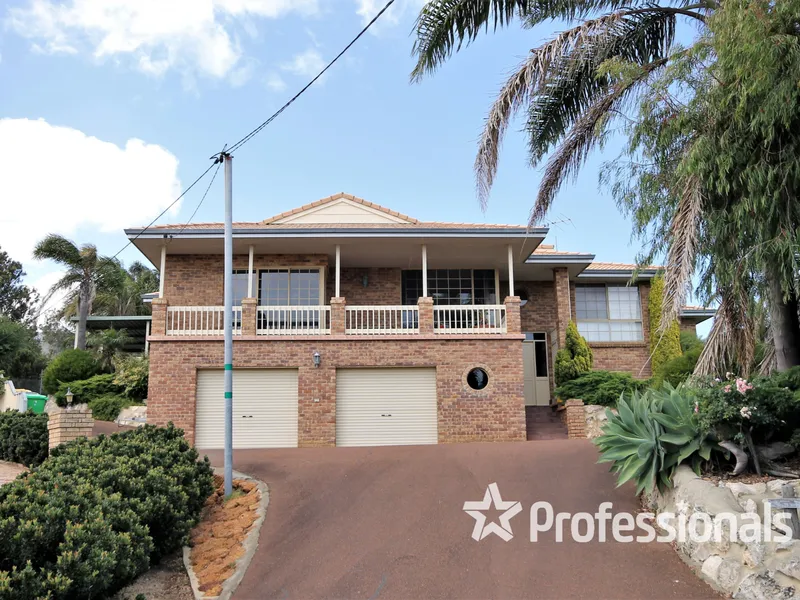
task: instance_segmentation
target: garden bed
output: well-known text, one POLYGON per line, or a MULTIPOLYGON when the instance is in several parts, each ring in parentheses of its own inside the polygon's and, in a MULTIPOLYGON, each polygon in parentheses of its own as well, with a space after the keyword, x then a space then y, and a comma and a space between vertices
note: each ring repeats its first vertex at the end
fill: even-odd
POLYGON ((184 551, 184 558, 197 597, 212 598, 230 595, 241 580, 258 542, 258 533, 265 514, 267 499, 266 485, 251 479, 242 477, 233 480, 233 492, 229 498, 224 497, 224 480, 220 475, 214 475, 215 492, 207 500, 200 522, 191 533, 192 548, 184 551))

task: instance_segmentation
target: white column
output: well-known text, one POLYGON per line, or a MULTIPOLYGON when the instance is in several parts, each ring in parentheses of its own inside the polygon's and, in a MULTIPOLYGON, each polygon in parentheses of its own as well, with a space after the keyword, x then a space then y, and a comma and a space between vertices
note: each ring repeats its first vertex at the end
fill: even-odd
POLYGON ((424 243, 422 246, 422 291, 423 297, 428 297, 428 286, 427 263, 427 248, 424 243))
POLYGON ((500 296, 500 276, 499 269, 495 269, 495 299, 497 304, 501 304, 502 300, 500 296))
POLYGON ((509 296, 514 296, 514 280, 513 257, 513 251, 512 246, 510 243, 508 246, 508 264, 509 286, 509 296))
POLYGON ((254 264, 254 246, 250 244, 249 249, 248 277, 248 292, 247 297, 250 298, 254 297, 253 294, 253 280, 254 274, 253 270, 254 264))
POLYGON ((335 297, 340 297, 340 246, 336 244, 335 257, 335 297))
POLYGON ((145 356, 149 355, 149 340, 148 340, 150 333, 151 325, 151 321, 147 321, 146 324, 145 338, 144 349, 144 354, 145 356))
POLYGON ((161 258, 159 278, 160 279, 159 288, 159 297, 162 298, 164 297, 165 276, 166 256, 167 250, 166 245, 163 245, 161 249, 161 258))
POLYGON ((78 347, 78 324, 76 321, 76 327, 74 340, 74 344, 73 349, 77 349, 78 347))

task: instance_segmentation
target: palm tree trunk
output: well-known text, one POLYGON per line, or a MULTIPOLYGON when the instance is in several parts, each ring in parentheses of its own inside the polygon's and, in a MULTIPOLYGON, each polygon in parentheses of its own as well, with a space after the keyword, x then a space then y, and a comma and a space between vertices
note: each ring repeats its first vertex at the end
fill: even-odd
POLYGON ((78 302, 78 313, 77 336, 76 334, 77 341, 76 346, 78 350, 86 350, 86 335, 87 321, 90 309, 90 293, 86 286, 81 285, 78 302))
POLYGON ((774 268, 768 267, 766 275, 769 289, 769 304, 777 370, 784 371, 794 366, 800 365, 800 320, 798 316, 798 299, 796 293, 792 293, 788 300, 784 300, 783 292, 778 274, 774 268))

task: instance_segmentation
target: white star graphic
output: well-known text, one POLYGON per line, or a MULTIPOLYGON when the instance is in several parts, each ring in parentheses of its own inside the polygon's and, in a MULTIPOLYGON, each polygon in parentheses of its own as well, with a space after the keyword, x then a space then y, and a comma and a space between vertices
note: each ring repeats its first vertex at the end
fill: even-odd
POLYGON ((523 509, 519 501, 503 501, 496 483, 492 483, 487 486, 483 501, 466 501, 462 509, 476 520, 472 535, 473 540, 480 541, 492 532, 505 541, 512 540, 513 535, 510 524, 510 520, 523 509), (499 516, 500 524, 492 522, 486 525, 486 516, 480 511, 489 510, 493 503, 495 510, 501 510, 506 511, 499 516))

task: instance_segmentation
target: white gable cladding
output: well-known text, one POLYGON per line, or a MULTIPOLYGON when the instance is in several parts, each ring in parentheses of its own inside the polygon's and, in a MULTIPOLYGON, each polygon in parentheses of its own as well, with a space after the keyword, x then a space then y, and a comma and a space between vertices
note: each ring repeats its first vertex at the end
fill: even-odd
POLYGON ((279 224, 292 223, 332 224, 345 223, 349 224, 356 223, 406 223, 410 221, 343 198, 284 217, 274 222, 279 224))

